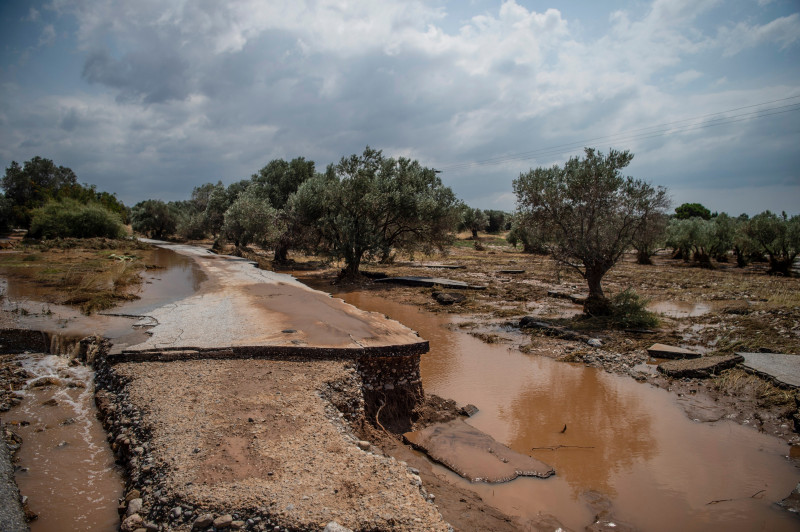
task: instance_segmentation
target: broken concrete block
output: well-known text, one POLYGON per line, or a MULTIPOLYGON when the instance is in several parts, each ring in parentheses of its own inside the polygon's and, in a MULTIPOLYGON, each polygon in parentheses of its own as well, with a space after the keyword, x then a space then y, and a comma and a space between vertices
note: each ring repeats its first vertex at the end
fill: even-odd
POLYGON ((656 343, 647 349, 649 355, 656 358, 682 359, 687 358, 699 358, 701 355, 690 350, 674 346, 670 346, 665 344, 656 343))
POLYGON ((658 365, 658 371, 674 378, 708 378, 719 373, 723 370, 733 368, 745 359, 738 355, 725 355, 723 356, 713 356, 690 359, 673 360, 658 365))

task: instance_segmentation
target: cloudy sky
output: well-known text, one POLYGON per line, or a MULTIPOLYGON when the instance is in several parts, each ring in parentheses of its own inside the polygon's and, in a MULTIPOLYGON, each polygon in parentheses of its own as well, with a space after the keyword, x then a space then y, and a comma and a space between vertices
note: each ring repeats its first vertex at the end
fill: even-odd
POLYGON ((369 145, 389 155, 410 157, 442 171, 441 177, 465 202, 481 208, 514 209, 513 179, 530 168, 561 163, 587 146, 632 150, 636 157, 626 173, 669 188, 675 205, 697 200, 713 210, 753 214, 765 209, 800 213, 800 2, 794 0, 612 0, 605 1, 371 0, 248 0, 219 2, 215 0, 2 0, 0 8, 0 165, 40 155, 75 170, 80 180, 116 193, 128 205, 147 198, 184 199, 203 182, 230 182, 248 177, 273 158, 307 157, 320 169, 369 145))

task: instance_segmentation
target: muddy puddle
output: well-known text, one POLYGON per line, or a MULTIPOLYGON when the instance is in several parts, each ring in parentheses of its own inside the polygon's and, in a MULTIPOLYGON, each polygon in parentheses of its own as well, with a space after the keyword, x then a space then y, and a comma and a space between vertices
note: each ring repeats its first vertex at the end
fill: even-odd
MULTIPOLYGON (((3 421, 15 424, 14 430, 22 437, 23 443, 17 454, 17 481, 22 495, 27 496, 30 509, 39 517, 30 523, 31 532, 116 531, 119 525, 117 502, 124 486, 102 427, 95 417, 93 370, 84 366, 70 366, 68 356, 25 353, 19 356, 22 366, 33 375, 25 389, 20 391, 25 397, 20 405, 3 414, 3 421), (46 386, 35 386, 48 380, 54 383, 46 386)), ((115 343, 138 343, 146 338, 146 330, 134 327, 138 316, 158 307, 194 293, 206 277, 192 260, 165 249, 146 251, 145 263, 157 266, 144 272, 138 299, 100 315, 85 316, 71 307, 43 304, 36 301, 36 286, 0 279, 3 309, 12 311, 13 327, 47 331, 50 337, 51 351, 68 355, 70 344, 88 335, 97 334, 112 338, 115 343)))
POLYGON ((488 503, 519 519, 532 531, 553 515, 562 525, 574 530, 584 529, 602 510, 608 510, 616 523, 626 523, 642 530, 726 530, 797 530, 800 526, 798 518, 772 504, 788 495, 800 479, 800 471, 786 443, 731 422, 699 423, 689 419, 673 394, 646 384, 593 369, 521 353, 514 347, 486 343, 449 327, 450 319, 366 293, 336 293, 361 309, 381 312, 418 331, 430 343, 431 351, 422 357, 422 375, 425 391, 475 405, 481 410, 467 421, 517 452, 531 456, 553 466, 557 474, 549 479, 519 478, 504 484, 470 483, 441 466, 436 466, 437 474, 478 493, 488 503))

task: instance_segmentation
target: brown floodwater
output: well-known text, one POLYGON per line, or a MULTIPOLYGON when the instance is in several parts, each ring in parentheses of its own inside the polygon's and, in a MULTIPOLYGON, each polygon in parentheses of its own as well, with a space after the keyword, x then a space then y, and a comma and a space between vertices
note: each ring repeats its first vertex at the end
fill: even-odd
POLYGON ((23 367, 34 375, 22 392, 25 397, 20 405, 5 415, 7 422, 23 421, 29 424, 19 426, 15 429, 24 441, 17 455, 17 471, 15 477, 21 493, 29 498, 29 508, 39 517, 30 523, 31 532, 112 531, 118 528, 117 500, 123 489, 121 474, 114 462, 114 456, 107 444, 104 430, 96 417, 93 399, 93 372, 85 366, 69 367, 67 357, 52 355, 30 354, 22 357, 23 367), (59 384, 31 388, 30 384, 45 377, 57 379, 59 384))
MULTIPOLYGON (((125 485, 106 440, 106 434, 97 419, 93 396, 93 370, 83 366, 70 367, 68 357, 45 354, 26 353, 18 356, 24 368, 35 376, 29 383, 48 376, 59 380, 58 384, 44 387, 28 386, 20 392, 25 396, 22 403, 2 416, 5 422, 25 422, 16 428, 24 442, 17 454, 18 468, 15 476, 22 495, 27 496, 29 507, 40 517, 30 523, 31 532, 116 531, 119 525, 117 502, 125 485)), ((5 310, 19 310, 12 314, 20 327, 46 331, 51 335, 51 352, 68 355, 76 340, 91 334, 100 334, 113 339, 115 343, 138 343, 146 338, 145 330, 137 326, 137 317, 153 309, 194 293, 206 277, 194 261, 169 250, 158 248, 144 253, 144 262, 158 267, 144 271, 138 299, 99 315, 85 316, 71 307, 43 304, 37 301, 38 289, 35 284, 0 279, 0 292, 6 296, 1 302, 5 310)))
POLYGON ((731 422, 699 423, 688 419, 673 393, 596 369, 521 353, 515 346, 487 344, 452 328, 453 319, 367 293, 352 292, 335 294, 361 309, 382 312, 416 330, 430 342, 431 351, 422 357, 421 367, 424 391, 477 406, 481 411, 467 421, 517 452, 529 455, 554 467, 556 475, 548 479, 520 478, 501 484, 470 483, 441 466, 436 466, 437 474, 478 493, 486 502, 522 520, 531 531, 549 515, 570 529, 579 530, 592 523, 597 512, 609 505, 614 519, 642 530, 797 531, 800 527, 800 518, 773 505, 790 493, 800 479, 798 461, 789 458, 789 446, 780 440, 731 422))

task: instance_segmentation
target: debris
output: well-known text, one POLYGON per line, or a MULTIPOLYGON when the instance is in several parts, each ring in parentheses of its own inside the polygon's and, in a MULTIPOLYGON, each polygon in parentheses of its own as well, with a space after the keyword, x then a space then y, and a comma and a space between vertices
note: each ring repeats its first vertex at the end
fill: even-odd
POLYGON ((691 359, 672 360, 658 365, 658 371, 674 378, 708 378, 719 373, 723 370, 732 368, 744 360, 744 357, 737 355, 726 355, 722 356, 713 356, 691 359))
POLYGON ((647 349, 649 355, 656 358, 682 359, 687 358, 698 358, 702 356, 700 354, 684 348, 674 346, 670 346, 665 344, 656 343, 647 349))

